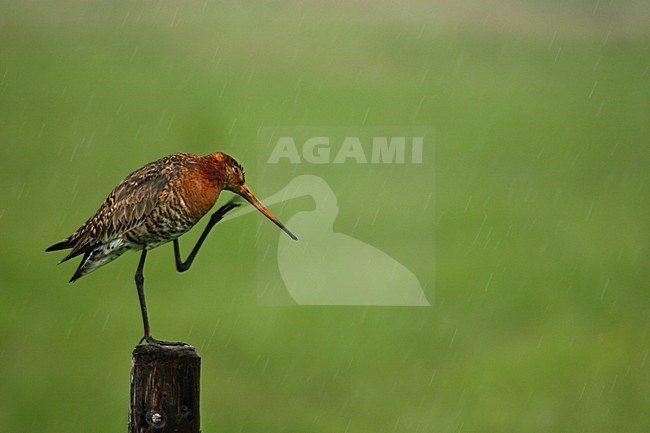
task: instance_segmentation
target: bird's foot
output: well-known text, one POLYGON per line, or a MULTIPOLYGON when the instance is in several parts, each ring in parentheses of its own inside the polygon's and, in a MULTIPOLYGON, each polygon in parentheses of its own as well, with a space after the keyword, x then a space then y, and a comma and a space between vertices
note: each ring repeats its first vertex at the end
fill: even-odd
POLYGON ((138 344, 142 344, 145 340, 147 342, 146 343, 150 345, 163 346, 190 346, 189 344, 182 342, 173 342, 161 340, 156 339, 151 336, 144 336, 139 342, 138 344))
POLYGON ((240 206, 240 204, 235 197, 221 207, 211 215, 210 219, 210 223, 214 225, 218 222, 230 211, 240 206))

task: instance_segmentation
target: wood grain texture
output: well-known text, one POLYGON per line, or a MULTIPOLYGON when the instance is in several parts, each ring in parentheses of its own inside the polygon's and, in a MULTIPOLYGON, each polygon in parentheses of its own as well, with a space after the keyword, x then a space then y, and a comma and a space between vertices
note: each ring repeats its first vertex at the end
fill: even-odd
POLYGON ((145 345, 134 348, 132 363, 129 420, 129 433, 200 433, 199 395, 200 381, 200 358, 192 346, 171 346, 145 345))

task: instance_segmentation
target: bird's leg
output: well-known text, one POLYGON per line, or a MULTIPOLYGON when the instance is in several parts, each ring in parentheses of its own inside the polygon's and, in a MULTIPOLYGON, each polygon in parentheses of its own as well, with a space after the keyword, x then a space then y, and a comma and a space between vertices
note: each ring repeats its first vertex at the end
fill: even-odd
POLYGON ((154 339, 151 335, 144 293, 144 281, 143 270, 147 252, 146 248, 143 248, 138 267, 136 271, 135 278, 143 321, 144 329, 144 335, 138 344, 139 344, 145 341, 149 344, 172 346, 187 345, 186 343, 178 342, 170 342, 154 339))
POLYGON ((233 200, 220 207, 217 211, 212 214, 208 223, 196 244, 186 260, 182 262, 178 239, 174 239, 173 242, 175 255, 176 267, 178 272, 183 272, 189 269, 199 250, 212 228, 231 210, 240 205, 233 200))
POLYGON ((148 340, 151 336, 144 293, 144 280, 143 271, 144 265, 146 258, 147 253, 147 249, 143 247, 142 252, 136 272, 135 279, 140 305, 144 328, 144 335, 140 342, 141 344, 144 340, 148 340))

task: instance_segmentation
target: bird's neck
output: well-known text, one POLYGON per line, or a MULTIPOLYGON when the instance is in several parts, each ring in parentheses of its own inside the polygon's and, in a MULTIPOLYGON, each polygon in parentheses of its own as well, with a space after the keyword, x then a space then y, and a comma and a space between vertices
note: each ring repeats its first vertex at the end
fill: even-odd
POLYGON ((225 173, 204 157, 199 159, 197 167, 189 173, 187 178, 183 185, 184 189, 184 196, 189 198, 185 203, 191 203, 191 212, 198 220, 212 208, 218 198, 221 191, 225 185, 225 173))
POLYGON ((227 182, 227 175, 225 167, 215 158, 215 154, 211 154, 200 158, 198 166, 199 169, 197 174, 202 177, 204 182, 213 184, 214 187, 218 187, 220 190, 224 188, 227 182))

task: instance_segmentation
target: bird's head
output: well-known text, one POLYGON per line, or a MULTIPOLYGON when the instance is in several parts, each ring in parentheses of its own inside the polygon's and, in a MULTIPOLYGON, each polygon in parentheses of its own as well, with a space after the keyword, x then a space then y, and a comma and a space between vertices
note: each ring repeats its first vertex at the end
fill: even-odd
POLYGON ((255 196, 246 184, 244 170, 242 166, 233 158, 225 153, 218 152, 211 155, 214 157, 218 171, 222 173, 224 184, 223 189, 236 193, 245 199, 292 238, 297 241, 297 237, 280 222, 255 196))

